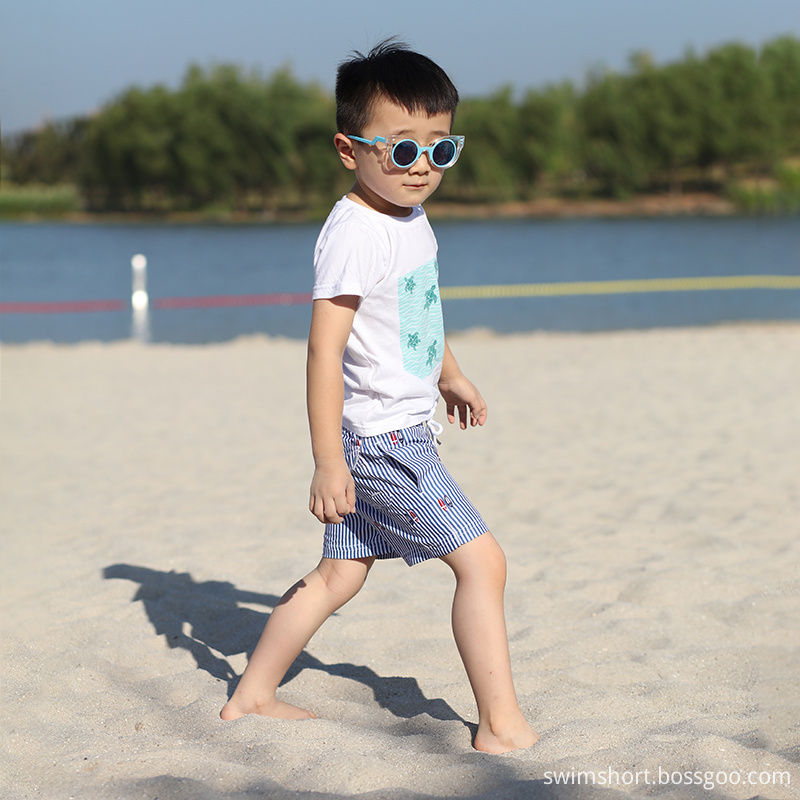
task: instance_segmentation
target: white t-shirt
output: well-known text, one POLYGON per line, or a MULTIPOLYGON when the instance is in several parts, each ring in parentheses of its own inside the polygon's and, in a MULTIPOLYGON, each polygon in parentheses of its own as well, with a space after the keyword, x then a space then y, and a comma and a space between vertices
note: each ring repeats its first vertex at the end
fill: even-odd
POLYGON ((444 329, 438 283, 437 242, 422 207, 417 205, 406 218, 386 215, 344 197, 335 204, 320 233, 315 250, 314 300, 352 294, 360 298, 343 358, 344 397, 343 425, 360 436, 371 436, 411 426, 432 419, 439 395, 437 386, 444 352, 444 329))

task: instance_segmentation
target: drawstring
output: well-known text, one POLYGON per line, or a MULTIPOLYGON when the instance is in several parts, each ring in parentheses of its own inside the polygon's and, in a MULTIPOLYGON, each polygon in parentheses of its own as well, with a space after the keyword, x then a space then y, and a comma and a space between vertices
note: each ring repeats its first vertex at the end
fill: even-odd
POLYGON ((442 433, 444 428, 441 424, 434 420, 431 419, 427 421, 427 425, 433 437, 438 445, 441 445, 441 442, 437 437, 442 433))
POLYGON ((443 426, 435 420, 431 419, 427 421, 427 425, 433 435, 436 436, 440 435, 443 431, 443 426))

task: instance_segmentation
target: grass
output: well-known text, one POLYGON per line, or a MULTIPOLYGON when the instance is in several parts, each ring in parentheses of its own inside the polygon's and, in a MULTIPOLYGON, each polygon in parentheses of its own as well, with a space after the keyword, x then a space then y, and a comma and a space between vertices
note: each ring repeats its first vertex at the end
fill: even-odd
POLYGON ((759 214, 793 214, 800 213, 800 168, 784 165, 777 170, 773 179, 758 181, 741 181, 733 183, 726 190, 727 195, 743 212, 759 214))
POLYGON ((68 184, 49 186, 34 184, 18 185, 4 182, 0 187, 0 218, 39 217, 57 217, 82 211, 82 201, 77 187, 68 184))

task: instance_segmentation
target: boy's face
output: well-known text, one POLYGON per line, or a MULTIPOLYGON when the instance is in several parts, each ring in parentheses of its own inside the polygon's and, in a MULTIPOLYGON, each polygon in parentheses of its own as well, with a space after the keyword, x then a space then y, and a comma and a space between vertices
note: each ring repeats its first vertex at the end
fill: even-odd
MULTIPOLYGON (((395 216, 405 216, 411 213, 411 207, 424 202, 438 186, 442 178, 443 170, 432 165, 426 152, 410 167, 403 169, 394 165, 384 143, 370 145, 352 140, 340 133, 335 136, 336 147, 345 166, 356 172, 356 183, 348 196, 355 201, 381 212, 395 216)), ((396 135, 416 140, 421 146, 427 146, 437 139, 450 134, 451 115, 447 113, 431 116, 423 112, 414 113, 382 97, 374 103, 369 123, 360 133, 361 137, 371 140, 377 136, 388 137, 396 135)))

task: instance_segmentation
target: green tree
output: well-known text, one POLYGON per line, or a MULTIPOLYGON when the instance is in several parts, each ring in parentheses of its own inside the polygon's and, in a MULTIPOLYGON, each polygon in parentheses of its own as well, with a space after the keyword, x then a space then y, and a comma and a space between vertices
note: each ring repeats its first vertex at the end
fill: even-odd
MULTIPOLYGON (((275 73, 266 87, 264 109, 267 114, 264 120, 272 138, 270 144, 271 158, 281 169, 274 174, 275 183, 284 191, 308 198, 319 194, 328 195, 344 185, 341 180, 343 171, 332 144, 335 133, 335 104, 332 98, 315 85, 300 85, 286 68, 275 73)), ((352 177, 346 176, 345 182, 352 177)))
POLYGON ((647 54, 637 54, 631 60, 633 71, 629 86, 631 100, 640 128, 639 158, 647 173, 647 180, 652 186, 665 176, 673 193, 680 192, 680 169, 696 164, 700 148, 701 132, 700 118, 702 98, 697 84, 698 64, 693 55, 689 52, 683 61, 658 69, 647 54))
POLYGON ((778 129, 775 118, 772 89, 764 71, 760 69, 754 49, 740 44, 728 44, 711 51, 705 60, 705 77, 702 102, 703 145, 701 151, 700 162, 720 164, 729 172, 734 164, 742 162, 755 162, 763 165, 773 163, 778 153, 778 129))
POLYGON ((334 109, 331 99, 316 87, 299 85, 288 70, 279 70, 266 82, 256 73, 245 75, 235 66, 221 65, 205 70, 197 66, 190 67, 179 90, 172 93, 160 86, 147 91, 133 88, 107 106, 90 125, 87 146, 91 166, 84 173, 83 184, 95 207, 139 209, 178 208, 197 209, 217 202, 244 209, 305 202, 312 191, 329 191, 337 184, 332 146, 334 109))
POLYGON ((632 192, 643 183, 647 174, 647 166, 644 157, 644 131, 641 116, 633 101, 632 82, 629 77, 609 72, 603 73, 595 72, 589 76, 587 86, 578 103, 578 111, 581 140, 580 144, 583 166, 589 178, 595 180, 603 193, 614 194, 632 192))
POLYGON ((505 200, 515 197, 520 183, 519 165, 512 154, 520 141, 518 112, 513 103, 511 87, 504 87, 487 98, 472 98, 464 101, 457 112, 455 132, 466 136, 465 146, 457 167, 442 186, 442 195, 481 200, 505 200))
POLYGON ((541 91, 529 90, 525 95, 518 109, 518 124, 519 138, 512 146, 510 157, 516 155, 520 176, 529 194, 547 175, 559 182, 568 181, 575 169, 577 154, 575 119, 576 94, 573 85, 568 83, 548 87, 541 91))
POLYGON ((77 117, 64 121, 49 122, 35 130, 23 132, 7 139, 3 144, 3 162, 6 169, 5 179, 20 184, 39 183, 48 185, 77 182, 83 163, 86 130, 88 122, 86 118, 77 117))
POLYGON ((759 57, 759 64, 769 84, 779 128, 778 136, 780 152, 783 156, 800 155, 800 40, 789 36, 776 39, 764 46, 759 57))
POLYGON ((153 194, 163 197, 174 185, 174 165, 170 158, 170 149, 176 126, 175 108, 166 88, 158 86, 146 91, 136 88, 130 89, 90 121, 86 143, 86 164, 81 183, 91 207, 112 210, 139 210, 151 204, 153 194))

